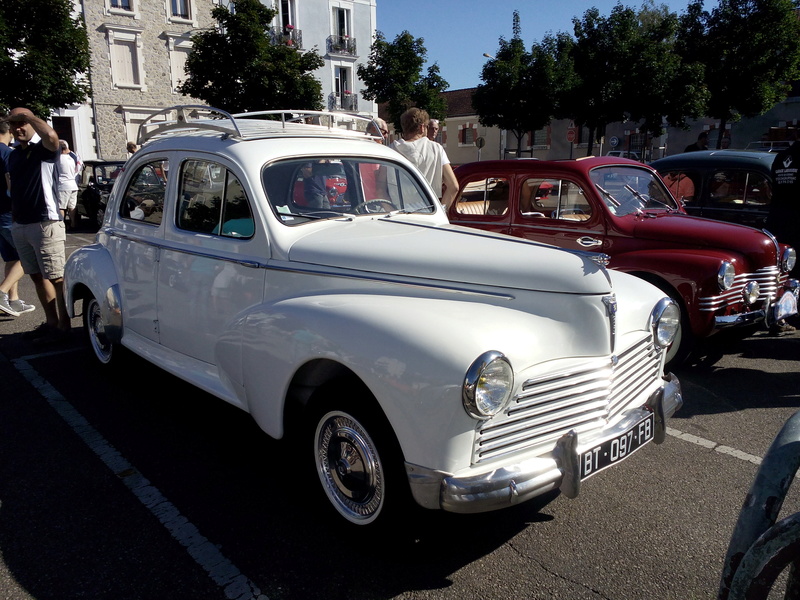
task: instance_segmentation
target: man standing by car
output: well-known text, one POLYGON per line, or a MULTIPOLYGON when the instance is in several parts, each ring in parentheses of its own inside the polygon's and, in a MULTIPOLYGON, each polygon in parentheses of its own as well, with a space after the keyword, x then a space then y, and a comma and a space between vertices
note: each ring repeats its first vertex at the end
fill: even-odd
MULTIPOLYGON (((797 134, 794 130, 790 136, 793 142, 790 147, 776 154, 772 164, 771 173, 773 183, 772 188, 772 196, 769 213, 766 222, 766 228, 777 237, 779 241, 793 246, 796 250, 800 250, 800 178, 798 177, 800 168, 800 143, 797 139, 797 134)), ((792 273, 792 277, 800 277, 800 267, 796 266, 792 273)))
POLYGON ((18 145, 9 155, 7 161, 13 220, 12 234, 24 271, 32 278, 47 320, 28 336, 34 340, 57 341, 66 339, 72 324, 67 313, 63 290, 66 233, 58 201, 58 179, 59 139, 55 131, 43 120, 33 114, 29 109, 20 107, 11 110, 8 120, 18 145), (41 137, 40 143, 31 142, 36 133, 41 137))
MULTIPOLYGON (((796 249, 800 249, 800 179, 797 174, 800 169, 800 142, 797 138, 797 133, 794 129, 790 134, 790 140, 794 140, 790 147, 776 154, 771 170, 772 184, 772 196, 769 212, 764 227, 777 238, 780 242, 788 244, 796 249)), ((780 321, 771 329, 772 333, 780 333, 796 330, 792 325, 780 321)), ((796 265, 789 275, 794 278, 800 277, 800 267, 796 265)))

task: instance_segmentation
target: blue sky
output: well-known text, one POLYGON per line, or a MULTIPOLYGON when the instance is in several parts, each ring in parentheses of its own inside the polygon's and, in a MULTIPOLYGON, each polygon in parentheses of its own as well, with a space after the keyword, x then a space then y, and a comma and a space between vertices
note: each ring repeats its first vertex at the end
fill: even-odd
MULTIPOLYGON (((597 7, 602 15, 608 16, 617 2, 613 0, 481 0, 377 0, 377 28, 390 41, 405 29, 414 36, 423 38, 429 63, 438 62, 442 76, 448 81, 451 90, 473 87, 480 83, 480 72, 486 60, 482 53, 495 54, 500 36, 511 39, 513 11, 519 10, 523 41, 529 46, 542 39, 545 34, 563 31, 573 33, 572 17, 581 17, 590 7, 597 7)), ((665 4, 674 12, 683 13, 689 0, 670 0, 656 4, 665 4)), ((621 2, 637 10, 642 6, 641 0, 621 2)), ((711 2, 706 2, 706 9, 710 8, 711 2)), ((360 53, 367 55, 360 47, 360 53)))

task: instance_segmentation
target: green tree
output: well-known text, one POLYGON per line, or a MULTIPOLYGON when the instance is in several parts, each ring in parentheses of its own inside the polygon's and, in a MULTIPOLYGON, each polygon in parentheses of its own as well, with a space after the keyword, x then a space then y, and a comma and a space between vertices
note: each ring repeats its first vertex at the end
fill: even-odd
POLYGON ((674 127, 684 128, 688 126, 687 118, 695 119, 701 116, 707 105, 708 91, 704 82, 704 66, 700 63, 683 57, 676 49, 679 20, 677 14, 670 12, 665 5, 656 6, 652 1, 644 4, 638 15, 639 27, 639 37, 635 39, 632 51, 634 59, 630 66, 630 71, 625 99, 632 121, 643 121, 642 129, 654 137, 664 133, 664 122, 674 127))
POLYGON ((523 137, 527 132, 540 129, 550 122, 555 108, 556 96, 554 88, 556 61, 550 42, 534 46, 531 52, 527 51, 521 36, 519 13, 515 10, 513 14, 512 38, 508 41, 501 37, 497 54, 484 65, 481 75, 482 84, 478 85, 473 95, 472 103, 482 125, 498 127, 512 133, 516 139, 517 153, 521 147, 523 137))
POLYGON ((199 98, 211 105, 232 112, 286 109, 318 110, 322 108, 322 85, 311 73, 325 63, 316 50, 302 51, 295 46, 285 43, 281 34, 272 30, 271 24, 277 12, 255 0, 234 0, 229 7, 220 5, 212 9, 212 15, 219 25, 216 29, 200 32, 192 37, 193 48, 187 59, 185 70, 187 78, 178 88, 180 93, 199 98))
POLYGON ((446 117, 446 103, 441 95, 450 85, 440 76, 438 64, 429 65, 426 76, 422 75, 423 67, 427 59, 427 52, 422 38, 414 38, 408 31, 404 31, 389 43, 381 32, 377 32, 367 63, 357 66, 357 74, 366 87, 360 92, 365 99, 387 104, 390 118, 396 129, 400 130, 400 115, 409 107, 416 106, 427 111, 432 118, 442 119, 446 117))
POLYGON ((26 106, 42 118, 47 118, 54 109, 84 102, 91 93, 90 83, 86 75, 89 69, 90 61, 88 38, 82 17, 72 15, 73 5, 69 0, 0 0, 0 35, 5 51, 0 56, 0 78, 4 83, 0 90, 0 108, 6 110, 19 106, 26 106))
POLYGON ((800 78, 800 23, 792 0, 722 0, 710 13, 703 10, 702 0, 697 0, 689 5, 680 42, 680 49, 686 59, 705 63, 705 80, 710 92, 707 116, 720 120, 720 129, 724 130, 727 123, 762 114, 787 97, 791 81, 800 78))

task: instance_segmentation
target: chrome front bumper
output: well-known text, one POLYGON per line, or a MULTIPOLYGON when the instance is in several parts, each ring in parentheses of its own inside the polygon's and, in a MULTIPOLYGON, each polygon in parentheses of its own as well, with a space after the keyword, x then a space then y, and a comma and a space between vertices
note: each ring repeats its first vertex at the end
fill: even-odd
POLYGON ((764 322, 767 327, 782 319, 786 318, 798 313, 798 280, 790 279, 786 283, 780 297, 776 299, 771 297, 766 308, 750 312, 727 316, 716 316, 715 321, 715 330, 747 325, 760 322, 764 322))
POLYGON ((479 475, 460 477, 406 463, 407 474, 414 499, 423 507, 461 513, 474 513, 494 510, 523 502, 554 489, 560 489, 566 497, 575 498, 580 491, 579 460, 581 452, 619 435, 650 414, 654 415, 654 443, 662 443, 666 434, 666 422, 683 404, 680 381, 670 372, 664 380, 664 384, 652 394, 644 406, 626 411, 622 418, 609 427, 580 438, 573 430, 559 439, 554 450, 540 457, 534 457, 516 464, 503 466, 479 475))

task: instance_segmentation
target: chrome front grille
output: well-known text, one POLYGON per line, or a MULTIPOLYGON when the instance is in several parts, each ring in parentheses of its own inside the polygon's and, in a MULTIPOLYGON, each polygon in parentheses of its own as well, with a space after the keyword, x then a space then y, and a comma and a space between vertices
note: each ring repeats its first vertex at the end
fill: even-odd
POLYGON ((731 304, 743 302, 743 290, 748 281, 758 281, 760 291, 758 301, 765 301, 770 297, 776 297, 781 284, 786 280, 787 274, 780 274, 780 270, 776 265, 759 269, 754 273, 743 273, 735 276, 733 287, 715 296, 701 297, 699 301, 699 307, 701 311, 715 311, 731 304))
POLYGON ((521 450, 553 442, 572 429, 579 433, 601 428, 611 419, 630 406, 642 406, 647 399, 645 394, 660 377, 660 353, 655 350, 652 339, 649 335, 618 355, 616 362, 610 357, 594 359, 573 367, 529 380, 523 384, 522 391, 504 412, 483 424, 477 432, 473 455, 474 464, 494 459, 521 450))

